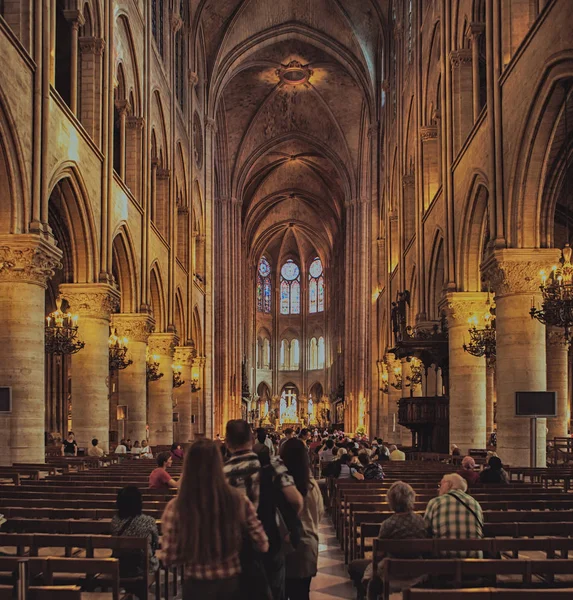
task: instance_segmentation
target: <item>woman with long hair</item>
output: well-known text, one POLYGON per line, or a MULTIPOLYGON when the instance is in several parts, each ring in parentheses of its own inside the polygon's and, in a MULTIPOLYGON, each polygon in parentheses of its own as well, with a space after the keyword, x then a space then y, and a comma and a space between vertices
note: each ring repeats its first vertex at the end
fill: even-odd
POLYGON ((304 442, 296 438, 286 440, 282 447, 281 456, 304 500, 303 510, 299 515, 303 528, 301 539, 295 550, 286 556, 286 600, 309 600, 311 580, 317 574, 318 552, 318 534, 319 524, 324 510, 322 496, 318 485, 311 475, 308 451, 304 442))
POLYGON ((183 600, 237 600, 240 596, 240 580, 241 567, 239 555, 241 550, 243 534, 250 539, 256 550, 263 552, 268 551, 268 539, 258 518, 254 506, 244 494, 229 485, 223 473, 223 463, 218 445, 210 440, 202 439, 195 442, 188 450, 184 460, 178 495, 167 504, 162 519, 162 548, 160 557, 165 565, 183 564, 185 568, 185 579, 183 593, 183 600))

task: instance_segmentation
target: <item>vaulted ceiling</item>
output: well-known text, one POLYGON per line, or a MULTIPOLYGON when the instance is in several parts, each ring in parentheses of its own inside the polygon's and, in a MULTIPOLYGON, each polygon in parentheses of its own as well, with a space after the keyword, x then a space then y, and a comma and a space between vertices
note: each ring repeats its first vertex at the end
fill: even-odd
POLYGON ((277 260, 295 245, 304 261, 317 252, 327 263, 342 231, 345 202, 360 194, 367 160, 368 127, 377 118, 375 90, 381 71, 384 17, 381 0, 205 0, 196 7, 195 28, 206 74, 207 111, 217 124, 216 176, 217 194, 241 199, 243 208, 243 229, 251 261, 256 262, 263 252, 272 253, 277 260))

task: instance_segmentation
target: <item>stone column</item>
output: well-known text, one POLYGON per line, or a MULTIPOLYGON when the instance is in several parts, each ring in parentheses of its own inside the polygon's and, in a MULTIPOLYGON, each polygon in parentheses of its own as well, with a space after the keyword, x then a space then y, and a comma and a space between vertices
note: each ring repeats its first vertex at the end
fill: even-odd
POLYGON ((478 358, 464 351, 463 344, 469 340, 469 318, 475 315, 479 320, 486 311, 486 292, 454 292, 447 294, 445 299, 448 322, 449 350, 449 386, 450 444, 457 444, 464 454, 471 448, 484 448, 486 441, 486 358, 478 358))
POLYGON ((3 433, 0 442, 0 465, 9 465, 15 462, 44 462, 45 376, 44 318, 45 314, 45 290, 47 281, 59 265, 61 251, 52 243, 36 235, 0 235, 0 312, 2 316, 2 326, 0 330, 0 386, 12 387, 12 413, 0 415, 0 429, 3 433))
POLYGON ((453 50, 450 55, 452 70, 452 78, 453 84, 452 97, 455 137, 454 142, 455 154, 459 151, 463 145, 473 125, 473 94, 472 89, 473 85, 472 80, 473 75, 472 66, 472 51, 468 49, 453 50))
POLYGON ((64 10, 64 16, 71 24, 71 38, 70 61, 70 110, 77 116, 78 81, 78 74, 79 28, 84 25, 85 21, 81 10, 64 10))
POLYGON ((149 413, 148 418, 150 441, 150 445, 167 445, 173 443, 172 366, 174 349, 177 343, 177 336, 172 333, 156 333, 149 336, 149 355, 158 355, 159 369, 164 375, 159 380, 148 382, 149 413))
POLYGON ((480 56, 479 49, 480 39, 485 31, 485 26, 483 23, 473 22, 470 25, 470 30, 472 57, 472 75, 473 97, 473 111, 474 123, 478 118, 481 110, 480 91, 480 56))
POLYGON ((433 199, 440 185, 440 176, 439 153, 440 149, 438 143, 438 128, 434 125, 420 128, 420 140, 422 144, 422 167, 423 171, 422 175, 423 185, 423 207, 426 211, 433 199))
POLYGON ((112 323, 117 331, 118 336, 128 338, 128 358, 132 360, 133 364, 118 373, 119 403, 128 407, 126 436, 133 440, 140 440, 145 438, 147 419, 147 402, 146 355, 148 339, 154 328, 155 323, 151 315, 140 313, 131 314, 124 313, 112 315, 112 323))
MULTIPOLYGON (((559 249, 503 249, 495 251, 482 267, 496 292, 496 327, 497 339, 496 356, 497 378, 497 452, 505 463, 518 466, 530 466, 530 419, 515 417, 515 392, 520 391, 546 391, 546 363, 545 326, 529 315, 532 298, 539 306, 541 302, 539 271, 544 270, 548 272, 552 265, 559 261, 559 249)), ((546 419, 539 419, 537 431, 537 466, 546 466, 546 419)), ((452 370, 450 364, 450 378, 452 370)))
POLYGON ((102 448, 107 452, 109 444, 109 349, 110 321, 111 315, 119 305, 119 292, 111 284, 61 284, 60 290, 63 297, 68 301, 71 312, 79 315, 79 325, 78 334, 80 339, 85 342, 85 348, 72 356, 72 426, 79 446, 89 447, 92 438, 97 438, 102 448))
POLYGON ((563 330, 550 327, 546 327, 546 352, 547 374, 547 390, 557 392, 557 417, 553 418, 547 419, 547 437, 549 441, 556 437, 567 437, 568 428, 568 346, 565 340, 563 330))
POLYGON ((495 362, 488 364, 486 362, 486 443, 489 443, 489 436, 494 430, 494 409, 496 389, 495 378, 496 380, 495 368, 495 362))
POLYGON ((178 388, 174 388, 173 392, 173 396, 177 406, 176 410, 179 414, 179 436, 178 442, 185 443, 189 442, 193 440, 193 427, 191 421, 191 415, 193 414, 191 382, 192 378, 192 369, 193 361, 197 353, 194 346, 179 346, 175 348, 174 363, 182 366, 181 377, 184 382, 184 384, 178 388))

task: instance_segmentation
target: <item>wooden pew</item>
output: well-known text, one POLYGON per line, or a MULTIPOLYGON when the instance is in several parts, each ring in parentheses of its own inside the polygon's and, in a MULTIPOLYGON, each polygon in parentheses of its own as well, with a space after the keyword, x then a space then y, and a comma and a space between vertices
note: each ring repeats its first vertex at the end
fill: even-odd
POLYGON ((403 592, 403 600, 570 600, 573 596, 573 588, 565 589, 541 589, 531 590, 521 589, 487 588, 475 588, 455 590, 432 590, 412 588, 403 592))

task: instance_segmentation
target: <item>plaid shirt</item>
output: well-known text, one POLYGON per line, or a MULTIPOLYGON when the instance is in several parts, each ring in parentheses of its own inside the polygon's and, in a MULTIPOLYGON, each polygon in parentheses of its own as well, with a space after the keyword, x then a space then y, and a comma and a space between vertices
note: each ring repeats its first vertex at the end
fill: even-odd
MULTIPOLYGON (((190 579, 207 580, 227 579, 241 574, 241 568, 239 554, 239 549, 228 557, 218 559, 215 563, 205 564, 198 563, 194 564, 186 563, 183 557, 179 556, 177 552, 178 532, 177 524, 178 520, 175 505, 176 497, 167 504, 162 517, 162 529, 161 550, 157 553, 162 563, 166 566, 185 564, 185 577, 190 579)), ((245 522, 243 526, 253 543, 254 548, 261 552, 268 552, 268 539, 260 521, 257 517, 256 510, 251 502, 245 497, 245 522)))
MULTIPOLYGON (((258 508, 260 493, 260 475, 261 465, 258 457, 256 453, 251 451, 240 451, 231 457, 224 466, 224 472, 230 484, 241 491, 249 498, 256 508, 258 508)), ((274 479, 278 479, 282 488, 287 487, 294 486, 294 480, 288 471, 282 460, 278 457, 272 457, 270 461, 274 471, 274 479)))
MULTIPOLYGON (((469 539, 482 538, 483 514, 480 505, 474 498, 460 490, 454 490, 446 494, 434 498, 429 501, 424 517, 433 537, 440 538, 469 539)), ((451 552, 441 553, 442 557, 482 558, 482 552, 474 551, 460 552, 451 552)))

